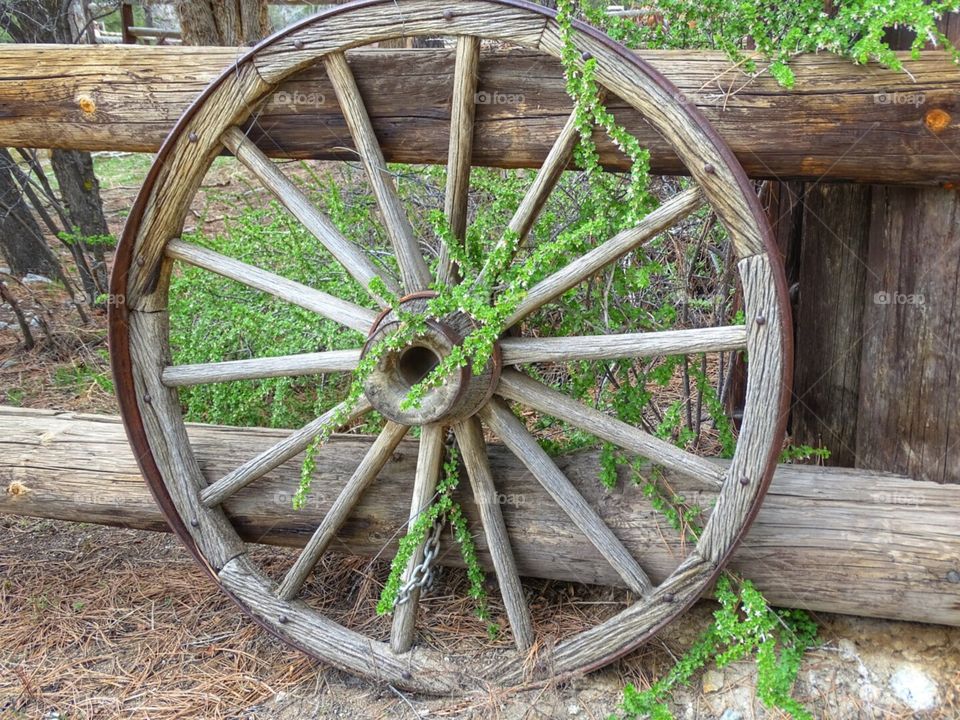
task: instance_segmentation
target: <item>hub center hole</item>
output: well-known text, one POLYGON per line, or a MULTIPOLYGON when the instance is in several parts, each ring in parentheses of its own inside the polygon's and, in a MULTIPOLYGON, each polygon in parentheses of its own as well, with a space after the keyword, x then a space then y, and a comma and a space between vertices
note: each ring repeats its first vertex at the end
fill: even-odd
POLYGON ((404 350, 401 354, 398 361, 398 370, 404 381, 412 387, 427 377, 433 369, 439 365, 441 360, 438 355, 428 348, 421 346, 413 346, 404 350))

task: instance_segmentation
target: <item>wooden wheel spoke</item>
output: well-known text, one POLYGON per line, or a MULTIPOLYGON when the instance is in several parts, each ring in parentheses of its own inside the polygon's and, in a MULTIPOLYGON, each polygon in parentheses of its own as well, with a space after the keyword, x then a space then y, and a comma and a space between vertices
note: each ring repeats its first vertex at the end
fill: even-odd
POLYGON ((478 418, 474 417, 455 425, 454 430, 481 519, 502 596, 517 648, 524 652, 532 646, 534 637, 530 612, 525 600, 510 541, 505 524, 489 464, 481 425, 478 418))
POLYGON ((300 376, 353 371, 359 363, 361 350, 341 350, 229 361, 211 363, 170 366, 163 369, 162 382, 169 387, 180 387, 211 383, 290 376, 300 376))
POLYGON ((367 335, 377 314, 370 310, 270 272, 233 259, 211 250, 177 240, 172 240, 166 244, 165 252, 168 257, 189 263, 297 305, 367 335))
POLYGON ((529 314, 594 274, 599 270, 675 224, 698 208, 703 203, 702 194, 699 188, 692 188, 679 194, 649 214, 636 226, 624 231, 570 263, 566 267, 541 281, 530 289, 523 300, 506 322, 506 327, 512 326, 529 314))
MULTIPOLYGON (((208 507, 218 505, 238 491, 261 477, 306 449, 314 439, 323 432, 328 431, 331 423, 345 411, 345 404, 341 403, 267 450, 259 454, 219 480, 210 485, 200 493, 201 502, 208 507)), ((343 424, 349 423, 370 411, 372 407, 365 399, 361 399, 353 408, 349 410, 343 424)))
POLYGON ((525 363, 610 360, 624 358, 636 358, 740 350, 746 347, 747 332, 745 326, 726 326, 713 328, 675 330, 658 332, 589 336, 540 338, 508 337, 500 341, 503 363, 509 365, 525 363))
MULTIPOLYGON (((445 214, 449 227, 451 240, 463 243, 466 233, 469 191, 480 49, 480 39, 472 36, 461 36, 457 41, 455 72, 452 101, 445 201, 445 214)), ((449 283, 456 279, 457 274, 446 243, 441 243, 438 275, 440 282, 449 283)))
MULTIPOLYGON (((525 245, 528 235, 564 170, 568 165, 578 137, 575 110, 569 117, 531 185, 527 191, 508 225, 508 232, 515 233, 519 237, 518 246, 525 245)), ((478 283, 484 280, 488 271, 485 266, 479 276, 478 283)), ((501 245, 507 241, 507 236, 500 239, 501 245)))
POLYGON ((384 155, 376 138, 368 113, 345 55, 341 50, 326 56, 326 69, 357 150, 368 176, 396 255, 405 289, 409 293, 428 289, 431 279, 430 271, 417 243, 412 227, 400 201, 394 181, 388 170, 384 155))
POLYGON ((605 523, 543 449, 522 423, 501 400, 494 398, 481 412, 481 417, 529 470, 589 540, 618 573, 632 591, 642 596, 649 594, 653 588, 651 581, 637 562, 605 523))
POLYGON ((660 465, 711 484, 721 485, 724 470, 708 460, 686 452, 669 443, 573 399, 554 389, 514 370, 505 370, 498 385, 497 394, 585 430, 628 451, 642 456, 660 465))
POLYGON ((278 590, 278 597, 289 601, 296 597, 308 576, 357 502, 385 465, 409 428, 389 421, 370 448, 293 565, 283 579, 278 590))
MULTIPOLYGON (((434 497, 440 474, 444 450, 444 429, 439 423, 422 427, 410 515, 410 527, 430 505, 434 497)), ((410 590, 409 600, 397 605, 394 611, 391 632, 391 647, 394 652, 399 653, 407 652, 413 644, 420 592, 418 588, 410 590)), ((420 544, 408 562, 401 584, 407 584, 413 575, 414 568, 424 560, 424 544, 420 544)))
POLYGON ((378 296, 369 286, 374 278, 380 278, 386 287, 395 295, 401 294, 396 281, 385 272, 378 269, 365 252, 341 234, 334 224, 310 202, 309 198, 237 127, 231 127, 222 135, 221 140, 240 162, 250 170, 261 182, 317 239, 352 276, 359 282, 382 307, 386 307, 385 299, 378 296))
POLYGON ((576 121, 575 110, 569 117, 544 161, 533 182, 523 198, 509 224, 509 230, 517 234, 522 242, 524 242, 556 184, 567 167, 579 136, 576 121))

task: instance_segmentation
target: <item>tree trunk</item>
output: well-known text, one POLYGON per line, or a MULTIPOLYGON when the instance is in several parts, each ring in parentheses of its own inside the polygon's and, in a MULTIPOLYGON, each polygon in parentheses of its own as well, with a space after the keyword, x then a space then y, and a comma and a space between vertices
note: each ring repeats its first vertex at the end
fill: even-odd
MULTIPOLYGON (((51 0, 9 0, 0 4, 0 27, 6 30, 16 42, 45 44, 54 43, 72 44, 79 42, 85 28, 83 4, 75 1, 51 0)), ((71 226, 68 230, 86 236, 107 236, 109 232, 103 212, 102 200, 89 152, 71 151, 54 151, 52 163, 61 191, 71 226)), ((91 270, 87 270, 82 245, 79 249, 81 257, 77 258, 77 250, 72 248, 87 293, 91 302, 108 288, 107 271, 103 246, 95 246, 92 253, 94 259, 91 270)), ((41 243, 46 245, 35 221, 32 221, 41 243)), ((62 270, 57 262, 55 271, 62 275, 62 270)))
POLYGON ((103 212, 98 180, 95 175, 90 153, 68 150, 53 150, 51 157, 51 165, 58 182, 62 199, 68 211, 72 226, 68 231, 75 236, 82 236, 73 240, 81 244, 81 249, 91 252, 94 260, 91 270, 97 294, 107 293, 108 277, 104 249, 110 234, 103 212))
POLYGON ((46 243, 42 232, 24 197, 22 189, 17 185, 9 154, 0 154, 0 250, 13 275, 20 277, 30 273, 35 273, 51 277, 58 277, 61 273, 59 262, 46 243))
MULTIPOLYGON (((730 568, 751 578, 771 602, 779 606, 960 625, 960 539, 954 525, 960 506, 960 487, 918 482, 902 476, 853 470, 787 465, 779 468, 753 526, 734 555, 730 568)), ((0 466, 5 468, 0 493, 0 513, 162 530, 168 528, 141 476, 121 424, 115 418, 0 406, 0 466)), ((624 583, 517 458, 502 445, 490 445, 491 467, 519 572, 525 576, 619 586, 624 583)), ((311 496, 301 512, 289 506, 300 477, 302 456, 295 457, 227 500, 224 507, 243 536, 252 542, 303 547, 370 446, 372 438, 340 434, 318 449, 311 496)), ((582 452, 555 458, 569 478, 657 582, 673 569, 688 550, 643 496, 642 487, 625 479, 619 488, 610 492, 597 483, 598 453, 582 452)), ((355 555, 391 557, 408 518, 410 488, 418 452, 416 440, 402 442, 337 534, 336 547, 355 555)), ((205 478, 212 481, 235 469, 238 463, 276 444, 288 431, 189 424, 188 433, 205 478)), ((702 507, 710 507, 715 495, 693 481, 668 472, 664 482, 702 507)), ((472 528, 481 528, 475 501, 464 479, 455 491, 472 528)), ((456 545, 444 542, 438 562, 462 566, 456 545)), ((476 533, 478 559, 488 569, 492 564, 483 532, 476 533)))
POLYGON ((266 0, 180 0, 175 4, 181 26, 182 40, 185 45, 216 46, 252 45, 267 35, 270 30, 267 12, 266 0))
MULTIPOLYGON (((54 207, 65 227, 67 223, 64 210, 60 206, 34 154, 21 150, 20 154, 27 164, 27 170, 17 164, 10 153, 6 148, 0 148, 0 163, 5 163, 20 188, 24 198, 32 207, 52 235, 58 236, 61 230, 47 211, 33 184, 31 173, 37 178, 47 199, 54 207)), ((67 243, 68 247, 79 271, 87 297, 87 302, 93 303, 96 293, 93 277, 81 248, 74 244, 67 243)), ((83 302, 75 292, 73 284, 63 270, 62 265, 58 262, 56 269, 57 277, 71 296, 82 323, 87 324, 88 318, 83 309, 83 302)))
POLYGON ((12 309, 20 327, 24 340, 24 346, 26 350, 32 350, 35 346, 35 342, 27 319, 15 297, 9 291, 3 281, 0 279, 0 299, 8 304, 12 309))
MULTIPOLYGON (((792 62, 798 85, 791 91, 764 74, 737 91, 737 108, 727 108, 703 90, 704 77, 727 77, 734 69, 722 52, 641 51, 637 57, 664 73, 719 131, 751 178, 938 185, 957 182, 957 158, 946 149, 960 146, 960 128, 956 123, 937 135, 924 128, 924 116, 933 109, 960 117, 960 73, 943 51, 929 52, 907 65, 913 75, 872 66, 860 67, 828 53, 800 56, 792 62), (922 86, 925 106, 874 102, 876 93, 914 93, 922 86)), ((87 47, 30 48, 0 43, 0 145, 156 153, 175 122, 206 87, 237 60, 239 48, 104 46, 93 52, 87 47), (95 99, 95 113, 80 113, 77 98, 95 99)), ((453 48, 432 51, 364 50, 351 53, 350 62, 362 96, 377 103, 371 121, 388 163, 446 164, 447 154, 453 48)), ((532 51, 490 48, 481 53, 479 91, 524 97, 522 104, 478 104, 474 135, 474 165, 539 169, 571 111, 561 64, 532 51)), ((266 154, 287 159, 353 160, 352 141, 322 64, 309 67, 278 87, 248 132, 266 154), (288 100, 303 95, 309 107, 288 100)), ((648 149, 654 174, 683 174, 687 172, 663 138, 652 130, 642 115, 615 98, 608 103, 619 121, 648 149)), ((596 136, 602 164, 612 170, 630 170, 624 155, 602 132, 596 136)))

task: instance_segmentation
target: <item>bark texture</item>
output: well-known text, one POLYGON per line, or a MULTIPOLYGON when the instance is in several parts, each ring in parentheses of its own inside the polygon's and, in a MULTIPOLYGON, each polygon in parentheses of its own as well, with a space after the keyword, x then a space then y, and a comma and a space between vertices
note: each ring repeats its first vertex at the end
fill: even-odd
POLYGON ((177 13, 180 21, 183 43, 187 45, 208 46, 222 46, 253 45, 270 32, 266 0, 179 0, 176 4, 177 13))

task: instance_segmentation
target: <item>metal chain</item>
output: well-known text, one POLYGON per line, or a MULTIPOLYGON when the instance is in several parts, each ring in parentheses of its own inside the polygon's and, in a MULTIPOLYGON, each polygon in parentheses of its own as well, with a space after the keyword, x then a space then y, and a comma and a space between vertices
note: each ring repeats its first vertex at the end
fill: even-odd
POLYGON ((424 545, 423 560, 412 568, 408 582, 404 584, 398 592, 394 607, 400 606, 409 600, 414 589, 429 590, 432 586, 434 579, 434 565, 439 554, 441 534, 446 521, 446 516, 440 516, 436 520, 424 545))

